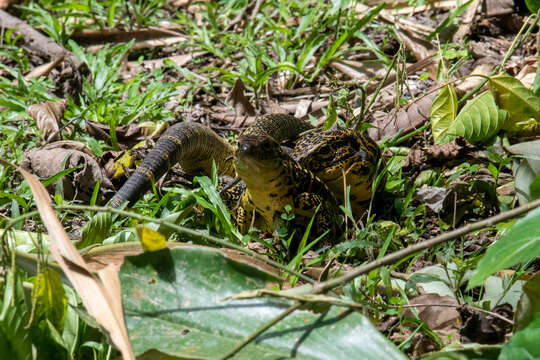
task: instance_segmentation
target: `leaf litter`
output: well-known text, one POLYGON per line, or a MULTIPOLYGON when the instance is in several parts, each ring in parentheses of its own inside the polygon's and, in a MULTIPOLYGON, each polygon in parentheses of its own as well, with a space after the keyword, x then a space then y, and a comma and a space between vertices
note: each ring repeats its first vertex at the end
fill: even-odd
MULTIPOLYGON (((535 156, 521 150, 511 151, 524 156, 511 159, 500 149, 512 149, 513 144, 493 145, 490 138, 500 129, 501 118, 480 123, 488 125, 487 131, 472 120, 454 135, 464 135, 468 140, 485 142, 474 146, 460 136, 444 145, 433 145, 436 135, 421 126, 430 123, 430 110, 439 85, 473 73, 486 76, 500 63, 526 18, 525 14, 507 11, 510 5, 494 6, 495 1, 487 1, 485 11, 479 9, 477 0, 461 14, 437 1, 431 6, 407 6, 381 10, 379 16, 385 26, 395 26, 397 37, 388 36, 378 23, 365 29, 365 33, 352 37, 324 68, 318 68, 318 63, 337 36, 328 38, 298 72, 283 66, 290 58, 278 47, 264 52, 260 42, 251 42, 255 50, 239 54, 236 42, 258 17, 267 16, 268 6, 258 1, 250 4, 235 17, 222 16, 212 21, 208 5, 171 1, 172 8, 163 8, 163 19, 173 19, 176 11, 185 11, 182 22, 157 28, 143 25, 144 19, 138 17, 138 29, 117 19, 125 29, 93 29, 70 33, 70 38, 87 47, 86 52, 106 51, 103 45, 124 41, 126 37, 137 38, 122 60, 118 79, 135 86, 118 94, 117 99, 128 102, 143 95, 153 81, 176 83, 183 96, 170 102, 168 112, 144 115, 132 122, 120 124, 112 108, 102 111, 103 104, 87 102, 93 95, 82 86, 82 80, 95 82, 75 57, 74 65, 61 62, 41 74, 41 79, 53 79, 44 90, 61 97, 64 108, 69 94, 75 103, 67 103, 66 119, 47 108, 34 110, 50 98, 42 96, 24 104, 36 120, 46 142, 65 138, 81 140, 93 152, 103 154, 115 147, 127 150, 150 136, 143 128, 144 120, 153 120, 154 114, 165 121, 175 121, 184 117, 207 124, 227 137, 253 122, 254 115, 269 112, 288 112, 322 125, 332 99, 337 99, 339 121, 343 124, 354 116, 373 126, 366 131, 385 148, 388 175, 384 183, 385 198, 373 205, 377 219, 391 219, 399 227, 384 248, 390 250, 429 238, 450 228, 477 220, 513 206, 513 188, 521 195, 520 204, 532 200, 529 188, 538 171, 529 165, 526 178, 512 168, 510 161, 531 164, 535 156), (463 23, 451 24, 437 35, 453 39, 455 43, 439 43, 425 41, 447 19, 463 16, 463 23), (388 75, 394 81, 384 84, 384 71, 363 68, 366 60, 388 64, 395 56, 397 63, 388 75), (185 29, 197 29, 208 32, 193 35, 208 42, 190 41, 185 29), (222 37, 207 38, 216 24, 227 30, 222 37), (74 128, 61 128, 62 122, 72 120, 74 128), (362 90, 359 85, 372 78, 376 80, 362 90), (431 170, 430 175, 417 182, 423 170, 431 170), (277 68, 263 77, 256 77, 273 66, 277 68), (468 38, 468 49, 460 45, 462 38, 468 38), (498 191, 503 185, 511 189, 502 194, 498 191), (455 35, 450 31, 453 25, 459 25, 455 35), (310 82, 309 73, 320 74, 310 82), (106 122, 110 113, 117 120, 106 122), (436 60, 422 63, 436 54, 436 60), (152 76, 141 77, 141 70, 152 76), (344 87, 349 93, 338 95, 344 87), (423 65, 415 70, 414 63, 423 65)), ((435 304, 422 308, 419 315, 405 310, 398 315, 372 312, 373 319, 391 324, 391 339, 402 344, 407 354, 416 356, 439 349, 450 339, 457 341, 456 323, 467 323, 461 330, 471 342, 485 343, 484 334, 494 343, 502 343, 512 330, 492 316, 471 309, 467 314, 449 305, 441 312, 436 305, 449 303, 434 293, 398 298, 383 292, 364 293, 352 291, 347 294, 370 305, 369 300, 435 304), (408 340, 412 333, 399 322, 406 316, 424 322, 424 326, 408 340), (451 331, 442 328, 440 317, 451 319, 451 331), (433 315, 421 315, 424 309, 433 315)), ((107 198, 106 188, 112 188, 113 171, 103 172, 104 158, 97 160, 86 149, 38 148, 36 140, 27 146, 23 155, 25 166, 41 178, 49 178, 71 167, 82 166, 62 178, 62 200, 78 199, 88 204, 99 181, 100 197, 107 198)), ((490 85, 500 109, 519 105, 520 112, 509 113, 514 122, 529 121, 538 110, 537 96, 523 90, 513 77, 529 88, 534 84, 536 49, 532 35, 521 44, 504 66, 509 81, 492 76, 490 85), (508 84, 517 91, 505 93, 508 84)), ((383 244, 387 233, 372 234, 372 224, 357 223, 358 249, 371 246, 368 251, 358 251, 352 243, 348 251, 331 258, 312 254, 304 263, 305 269, 319 279, 325 265, 332 264, 332 274, 360 263, 359 253, 378 253, 380 249, 370 244, 383 244), (364 241, 368 235, 380 238, 381 242, 364 241)), ((423 254, 408 265, 395 268, 407 275, 412 269, 435 263, 445 264, 456 257, 463 262, 463 271, 472 270, 481 252, 499 236, 486 236, 482 242, 468 237, 465 256, 447 249, 423 254)), ((31 56, 30 68, 56 61, 59 47, 31 56)), ((458 99, 479 84, 479 77, 470 76, 455 82, 458 99)), ((310 15, 298 16, 289 13, 288 26, 295 31, 310 15)), ((512 309, 501 311, 492 303, 491 311, 512 319, 512 309)), ((2 214, 13 215, 13 206, 2 203, 2 214)), ((10 117, 2 117, 2 126, 17 127, 10 117)), ((12 151, 1 154, 11 160, 22 159, 12 151)), ((482 297, 472 292, 466 294, 472 303, 482 297)), ((3 64, 13 66, 17 61, 2 57, 3 64)), ((272 30, 261 36, 263 41, 272 40, 272 30)), ((252 242, 250 248, 268 248, 260 242, 252 242)), ((354 10, 363 16, 368 8, 357 6, 354 10)), ((122 111, 120 100, 106 99, 122 111)), ((18 80, 8 73, 2 72, 10 82, 18 80)), ((71 59, 73 54, 65 49, 61 52, 71 59)), ((147 208, 155 215, 160 215, 160 210, 147 208)), ((377 281, 389 286, 382 275, 377 281)), ((58 189, 53 186, 48 189, 54 195, 58 189)), ((532 130, 523 136, 535 136, 532 130)), ((111 156, 117 161, 120 152, 111 156)), ((510 142, 520 142, 511 136, 510 142)))

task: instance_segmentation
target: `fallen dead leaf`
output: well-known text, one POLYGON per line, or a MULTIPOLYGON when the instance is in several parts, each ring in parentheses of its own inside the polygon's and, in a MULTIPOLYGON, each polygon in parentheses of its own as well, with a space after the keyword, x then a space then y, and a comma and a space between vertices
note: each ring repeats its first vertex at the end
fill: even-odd
POLYGON ((35 104, 27 107, 26 111, 36 122, 39 130, 43 132, 42 139, 47 143, 53 141, 61 140, 61 136, 58 123, 62 118, 67 105, 67 101, 63 99, 56 101, 50 101, 40 104, 35 104))
POLYGON ((427 206, 431 210, 435 213, 440 213, 444 208, 451 191, 447 189, 439 187, 432 186, 428 186, 417 190, 414 195, 414 199, 427 206))
MULTIPOLYGON (((75 167, 80 165, 80 168, 62 178, 63 196, 66 199, 76 199, 84 201, 88 201, 98 180, 103 188, 112 188, 112 184, 94 158, 85 153, 77 150, 58 147, 34 149, 23 155, 23 159, 21 167, 42 178, 47 178, 54 175, 63 170, 75 167)), ((54 185, 50 185, 49 190, 54 193, 54 185)))
MULTIPOLYGON (((441 296, 437 294, 432 293, 420 295, 411 299, 409 303, 418 311, 418 318, 425 322, 430 329, 438 334, 442 341, 446 344, 453 342, 459 342, 461 337, 459 331, 461 323, 461 317, 458 311, 459 304, 455 298, 447 296, 441 296)), ((413 308, 409 307, 403 310, 403 317, 416 317, 413 312, 413 308)))
POLYGON ((245 86, 241 79, 237 79, 231 91, 227 97, 227 102, 231 103, 235 109, 237 116, 245 116, 243 115, 252 116, 256 115, 255 110, 245 95, 245 86))
POLYGON ((380 141, 386 138, 391 137, 402 130, 402 136, 414 130, 422 125, 425 121, 429 120, 429 117, 431 104, 437 92, 434 91, 427 95, 420 98, 408 106, 397 111, 393 109, 386 116, 379 118, 374 121, 369 121, 377 128, 372 128, 368 129, 368 135, 376 141, 380 141))
MULTIPOLYGON (((95 275, 89 271, 85 262, 72 243, 57 217, 50 203, 49 195, 41 183, 31 174, 19 167, 14 166, 25 178, 33 194, 40 215, 51 239, 50 250, 52 255, 68 278, 80 297, 89 314, 105 329, 113 343, 121 352, 124 360, 134 360, 135 358, 129 339, 122 308, 120 283, 115 269, 111 266, 107 266, 100 270, 95 275)), ((6 166, 12 166, 7 162, 0 159, 0 163, 6 166)))

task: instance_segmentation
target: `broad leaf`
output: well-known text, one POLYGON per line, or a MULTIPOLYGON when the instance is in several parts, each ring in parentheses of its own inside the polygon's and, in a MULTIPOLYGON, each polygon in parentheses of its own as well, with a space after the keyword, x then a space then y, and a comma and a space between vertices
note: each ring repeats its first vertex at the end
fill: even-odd
POLYGON ((507 74, 504 73, 494 76, 489 79, 489 88, 493 93, 499 107, 509 112, 509 122, 504 126, 513 129, 517 126, 518 130, 520 123, 526 124, 530 118, 534 118, 536 121, 540 121, 540 99, 532 91, 528 89, 517 79, 507 74))
POLYGON ((490 275, 498 271, 512 266, 518 263, 524 262, 537 257, 540 253, 540 233, 537 226, 540 222, 540 208, 536 208, 528 213, 525 217, 517 221, 513 228, 506 233, 503 237, 495 242, 492 246, 488 248, 484 256, 479 262, 477 267, 469 281, 468 288, 479 286, 490 275))
POLYGON ((33 297, 36 297, 36 314, 35 316, 38 320, 44 318, 50 320, 52 325, 59 331, 63 331, 64 322, 67 306, 67 298, 64 291, 59 273, 50 268, 45 268, 34 280, 33 297))
POLYGON ((527 326, 535 313, 540 313, 540 274, 535 274, 523 287, 523 292, 519 301, 514 318, 515 324, 515 330, 520 330, 527 326))
POLYGON ((25 300, 22 283, 18 274, 14 276, 8 274, 4 288, 4 293, 3 298, 0 304, 0 346, 2 358, 17 360, 28 360, 32 359, 32 348, 31 333, 24 327, 28 324, 29 314, 25 300), (15 283, 12 282, 15 277, 15 283))
POLYGON ((449 84, 447 84, 439 90, 430 108, 430 117, 434 142, 438 144, 441 137, 448 129, 456 117, 458 106, 457 97, 455 89, 449 84))
POLYGON ((531 185, 535 179, 536 175, 540 173, 540 140, 533 141, 518 143, 507 148, 512 153, 518 155, 522 158, 519 164, 513 166, 513 171, 515 179, 515 187, 518 198, 521 205, 525 204, 531 200, 531 185))
POLYGON ((500 345, 485 345, 474 343, 466 344, 454 343, 446 348, 438 352, 425 355, 416 359, 421 360, 497 360, 499 356, 501 349, 500 345))
MULTIPOLYGON (((277 280, 274 276, 251 265, 231 259, 218 250, 200 247, 185 247, 126 257, 119 274, 122 287, 122 298, 130 339, 137 356, 153 349, 171 356, 193 359, 221 357, 266 323, 283 312, 292 302, 283 299, 267 298, 231 300, 230 296, 248 290, 271 287, 277 280)), ((360 314, 341 308, 331 307, 326 311, 317 314, 307 310, 296 311, 261 335, 237 354, 234 359, 283 359, 291 357, 305 359, 404 359, 405 357, 360 314)))
POLYGON ((540 313, 537 313, 528 326, 524 329, 515 333, 503 347, 499 359, 502 360, 529 359, 540 359, 540 348, 538 345, 538 340, 540 337, 540 313))
POLYGON ((84 248, 91 245, 96 244, 101 244, 105 238, 109 236, 112 225, 112 217, 110 213, 106 212, 104 213, 99 213, 91 218, 91 220, 82 228, 81 243, 77 246, 80 248, 84 248))
POLYGON ((443 143, 449 142, 458 136, 462 136, 470 142, 475 143, 487 140, 497 133, 501 128, 507 117, 507 113, 497 108, 493 95, 488 90, 470 101, 465 105, 449 128, 440 142, 443 143))
POLYGON ((162 250, 166 247, 166 242, 167 240, 165 236, 157 231, 148 228, 141 225, 136 225, 136 231, 138 236, 144 250, 150 252, 162 250))

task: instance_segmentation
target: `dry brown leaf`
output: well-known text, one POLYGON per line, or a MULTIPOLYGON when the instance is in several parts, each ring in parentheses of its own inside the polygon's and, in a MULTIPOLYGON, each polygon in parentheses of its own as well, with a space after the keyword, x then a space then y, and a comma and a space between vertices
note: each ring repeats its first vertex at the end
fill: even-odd
POLYGON ((510 14, 514 13, 515 1, 511 0, 486 0, 484 5, 485 9, 485 16, 489 18, 490 17, 510 14))
POLYGON ((39 78, 39 77, 48 75, 52 69, 53 69, 58 65, 64 60, 64 56, 62 56, 55 59, 55 60, 45 64, 38 66, 37 66, 24 76, 25 80, 29 80, 33 78, 39 78))
MULTIPOLYGON (((452 342, 459 342, 460 338, 459 330, 461 323, 461 316, 457 309, 459 305, 456 299, 448 296, 441 296, 437 294, 432 293, 420 295, 411 299, 410 302, 418 312, 418 317, 427 324, 430 329, 436 332, 444 343, 448 344, 452 342)), ((403 312, 403 316, 410 317, 415 317, 411 308, 406 308, 403 312)))
MULTIPOLYGON (((89 200, 97 181, 99 180, 102 188, 112 188, 112 184, 94 158, 83 152, 76 150, 57 147, 36 149, 24 154, 21 167, 42 178, 46 178, 52 176, 65 169, 71 168, 80 165, 82 167, 65 176, 61 179, 63 187, 63 197, 66 199, 77 199, 85 201, 89 200)), ((55 192, 53 184, 49 188, 51 192, 55 192)))
MULTIPOLYGON (((147 122, 139 124, 132 123, 127 125, 119 126, 115 128, 116 137, 118 144, 122 145, 128 148, 130 148, 144 140, 149 136, 160 135, 166 128, 166 126, 156 126, 156 124, 151 122, 147 122), (160 131, 156 134, 154 134, 155 130, 160 131)), ((86 129, 90 135, 98 139, 103 140, 110 144, 112 143, 110 132, 110 126, 101 123, 90 121, 86 121, 86 129)))
POLYGON ((77 141, 69 140, 61 140, 63 141, 58 141, 48 144, 44 145, 41 149, 46 150, 54 149, 55 148, 59 148, 75 150, 82 152, 92 157, 94 157, 95 156, 91 148, 89 147, 85 144, 77 141))
POLYGON ((0 0, 0 9, 7 9, 11 4, 15 3, 16 0, 0 0))
POLYGON ((418 201, 423 204, 436 214, 440 213, 444 208, 451 191, 447 189, 439 187, 431 186, 426 186, 428 187, 423 187, 417 190, 414 195, 414 199, 418 201))
POLYGON ((430 109, 432 101, 436 94, 436 92, 431 92, 431 93, 420 98, 408 106, 401 109, 396 113, 395 109, 391 110, 388 115, 383 118, 378 119, 371 123, 377 127, 368 129, 369 136, 376 141, 380 141, 387 137, 391 137, 399 132, 399 130, 402 130, 402 135, 409 133, 422 125, 425 121, 429 120, 430 109))
POLYGON ((298 104, 296 108, 294 116, 298 118, 301 118, 307 115, 310 109, 313 100, 306 99, 302 99, 298 104))
MULTIPOLYGON (((41 183, 31 174, 19 167, 14 166, 26 180, 33 194, 39 212, 51 240, 50 249, 52 255, 68 278, 80 297, 89 314, 106 330, 113 343, 121 352, 124 360, 134 360, 135 358, 129 339, 122 309, 120 283, 116 271, 110 265, 98 271, 96 276, 89 271, 85 262, 72 243, 57 217, 50 203, 49 195, 41 183)), ((1 163, 7 167, 12 164, 0 159, 1 163)))
POLYGON ((241 79, 237 79, 231 91, 227 97, 227 102, 231 103, 235 110, 237 116, 252 116, 256 115, 254 107, 250 104, 249 100, 245 95, 245 86, 241 79))
POLYGON ((35 104, 26 108, 26 112, 37 122, 38 129, 43 132, 42 139, 47 143, 53 141, 61 140, 61 136, 58 123, 62 118, 67 105, 67 101, 63 99, 54 102, 50 101, 40 104, 35 104))
MULTIPOLYGON (((478 76, 470 76, 463 81, 456 85, 456 89, 461 92, 465 93, 479 85, 485 78, 478 76)), ((478 65, 472 70, 471 75, 481 75, 488 76, 490 72, 491 72, 495 65, 490 63, 484 63, 478 65)))

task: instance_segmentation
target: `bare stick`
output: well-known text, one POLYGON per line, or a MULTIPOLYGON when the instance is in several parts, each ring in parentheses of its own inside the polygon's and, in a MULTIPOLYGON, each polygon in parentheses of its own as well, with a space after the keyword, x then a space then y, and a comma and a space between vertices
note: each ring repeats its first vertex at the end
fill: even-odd
POLYGON ((28 48, 42 55, 48 56, 52 59, 62 58, 64 57, 73 63, 77 69, 80 69, 83 63, 69 51, 48 37, 36 30, 25 22, 13 16, 2 10, 0 10, 0 28, 9 28, 7 29, 16 28, 15 33, 24 35, 24 38, 28 48))
POLYGON ((474 231, 479 230, 497 223, 520 215, 540 206, 540 198, 529 203, 519 207, 491 217, 484 220, 469 224, 452 231, 443 234, 432 239, 421 242, 385 256, 355 269, 340 277, 318 284, 313 288, 312 293, 324 293, 334 288, 345 284, 357 277, 370 271, 377 268, 394 263, 415 253, 454 239, 474 231))

